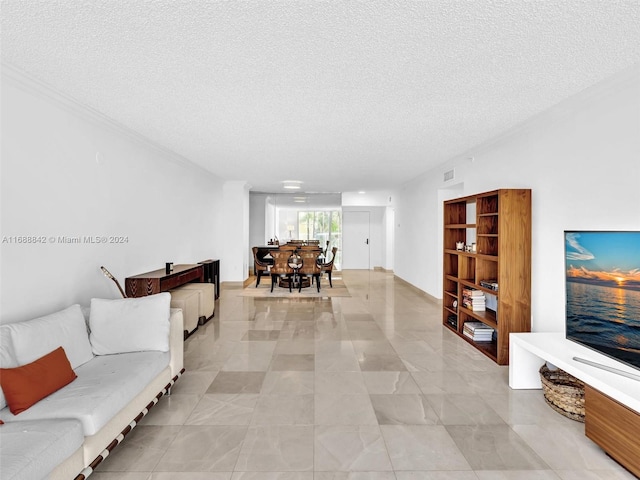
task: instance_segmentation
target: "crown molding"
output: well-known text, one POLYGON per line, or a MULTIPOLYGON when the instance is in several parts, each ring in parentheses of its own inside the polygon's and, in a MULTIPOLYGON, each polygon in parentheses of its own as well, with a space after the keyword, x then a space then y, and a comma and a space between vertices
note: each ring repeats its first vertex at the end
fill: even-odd
POLYGON ((151 140, 147 137, 122 124, 93 108, 82 103, 8 62, 0 61, 2 82, 8 82, 28 93, 53 103, 67 111, 91 122, 97 123, 115 133, 123 136, 148 149, 152 150, 160 155, 166 160, 222 182, 225 180, 210 171, 202 167, 185 157, 151 140))

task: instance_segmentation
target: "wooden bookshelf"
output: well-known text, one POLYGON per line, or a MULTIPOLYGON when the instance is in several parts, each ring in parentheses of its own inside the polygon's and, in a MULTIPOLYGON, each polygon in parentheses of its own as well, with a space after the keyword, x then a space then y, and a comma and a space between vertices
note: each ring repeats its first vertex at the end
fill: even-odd
POLYGON ((530 332, 531 310, 531 189, 502 189, 450 200, 444 202, 443 287, 443 324, 502 366, 509 363, 509 334, 513 332, 530 332), (475 342, 463 334, 464 324, 468 321, 480 321, 497 330, 492 342, 475 342), (464 288, 482 291, 487 298, 490 294, 495 297, 495 302, 486 302, 497 308, 474 311, 463 306, 463 292, 464 288), (456 250, 458 241, 468 245, 475 243, 475 251, 456 250), (481 286, 481 281, 495 280, 498 285, 498 291, 481 286))

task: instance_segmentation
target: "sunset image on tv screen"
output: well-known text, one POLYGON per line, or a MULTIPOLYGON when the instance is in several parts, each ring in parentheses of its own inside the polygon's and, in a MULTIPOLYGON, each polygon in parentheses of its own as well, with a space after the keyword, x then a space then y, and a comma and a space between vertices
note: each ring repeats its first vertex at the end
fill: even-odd
POLYGON ((636 367, 640 369, 640 232, 565 232, 566 310, 566 334, 568 338, 636 367))

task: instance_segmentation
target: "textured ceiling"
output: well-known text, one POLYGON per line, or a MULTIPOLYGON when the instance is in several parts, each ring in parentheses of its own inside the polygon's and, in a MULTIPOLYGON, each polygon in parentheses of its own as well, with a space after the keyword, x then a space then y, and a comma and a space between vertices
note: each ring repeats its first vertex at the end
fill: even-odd
POLYGON ((348 191, 392 188, 469 149, 496 136, 558 102, 640 61, 640 2, 633 0, 376 1, 298 2, 258 2, 186 0, 40 0, 2 0, 2 59, 227 180, 247 180, 257 191, 282 191, 281 180, 301 180, 305 191, 348 191))

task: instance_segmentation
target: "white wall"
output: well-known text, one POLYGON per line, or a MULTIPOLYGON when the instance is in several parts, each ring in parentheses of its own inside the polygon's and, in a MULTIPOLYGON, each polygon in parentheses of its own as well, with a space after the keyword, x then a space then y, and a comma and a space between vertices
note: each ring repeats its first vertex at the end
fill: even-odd
POLYGON ((221 263, 221 278, 226 282, 242 282, 248 278, 249 259, 250 255, 249 242, 250 235, 249 230, 250 221, 249 214, 250 209, 249 186, 245 181, 226 181, 223 186, 224 208, 224 230, 223 235, 225 263, 221 263))
POLYGON ((249 219, 249 246, 267 245, 266 244, 268 240, 265 238, 266 234, 267 210, 267 204, 268 194, 250 194, 249 199, 249 210, 250 214, 249 219))
POLYGON ((640 180, 640 67, 635 67, 565 101, 498 139, 465 154, 407 184, 397 192, 395 270, 397 275, 437 298, 442 298, 442 203, 444 199, 501 188, 531 188, 533 210, 532 259, 532 330, 537 331, 564 331, 564 246, 563 231, 567 229, 640 230, 640 201, 637 196, 640 180), (455 167, 456 178, 446 184, 443 180, 443 172, 455 167))
POLYGON ((181 158, 155 146, 133 133, 51 91, 34 81, 3 67, 2 93, 1 235, 5 241, 0 245, 1 309, 0 322, 5 323, 23 320, 58 310, 74 303, 88 304, 92 297, 117 298, 119 294, 114 284, 101 273, 99 266, 104 265, 124 284, 124 277, 164 267, 165 262, 192 263, 209 258, 222 258, 221 241, 222 182, 219 178, 200 169, 181 158), (61 244, 58 236, 125 236, 124 243, 90 244, 61 244), (14 236, 42 236, 47 242, 37 244, 9 243, 14 236))
POLYGON ((383 258, 381 267, 392 272, 394 268, 394 258, 395 236, 394 232, 395 216, 395 209, 392 207, 386 207, 384 212, 383 221, 383 225, 384 233, 382 242, 383 252, 383 258))
POLYGON ((271 233, 273 230, 272 219, 269 214, 272 210, 270 203, 268 194, 261 194, 250 193, 249 198, 249 235, 248 254, 249 261, 248 268, 252 273, 254 265, 252 247, 257 246, 266 245, 268 241, 274 235, 268 236, 267 232, 271 233))
POLYGON ((357 192, 342 192, 342 207, 351 206, 391 206, 393 203, 392 191, 370 191, 361 193, 357 192))

